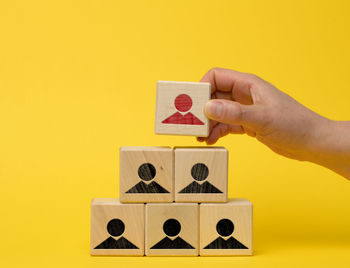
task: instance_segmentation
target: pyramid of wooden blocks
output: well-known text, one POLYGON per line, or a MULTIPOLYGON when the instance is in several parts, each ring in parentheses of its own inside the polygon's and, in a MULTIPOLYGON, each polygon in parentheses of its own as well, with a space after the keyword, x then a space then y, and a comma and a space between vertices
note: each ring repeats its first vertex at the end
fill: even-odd
MULTIPOLYGON (((221 256, 252 255, 253 250, 252 235, 252 205, 247 199, 228 199, 228 151, 222 147, 177 147, 173 149, 169 147, 121 147, 119 153, 120 162, 119 167, 119 199, 93 199, 91 206, 91 255, 142 256, 221 256)), ((159 81, 157 87, 156 133, 203 136, 208 136, 208 120, 203 113, 203 106, 210 97, 210 83, 176 82, 159 81)))

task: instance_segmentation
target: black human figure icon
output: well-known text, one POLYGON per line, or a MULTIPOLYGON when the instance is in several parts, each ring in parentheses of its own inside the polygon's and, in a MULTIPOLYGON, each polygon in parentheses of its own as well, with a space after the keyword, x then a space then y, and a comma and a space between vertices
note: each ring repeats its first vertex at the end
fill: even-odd
POLYGON ((194 249, 194 247, 192 246, 184 240, 179 236, 178 236, 181 230, 181 226, 180 222, 175 219, 169 219, 164 222, 163 227, 163 231, 168 236, 164 238, 153 246, 152 245, 151 249, 194 249), (171 239, 168 237, 174 237, 177 236, 175 239, 171 239))
POLYGON ((110 235, 111 236, 102 242, 102 243, 95 247, 95 249, 139 249, 136 246, 125 238, 121 236, 124 232, 125 230, 125 226, 123 222, 119 219, 115 218, 115 219, 110 220, 107 225, 107 230, 110 235), (117 239, 116 239, 112 237, 121 237, 117 239))
POLYGON ((206 249, 249 249, 235 238, 231 236, 234 230, 234 225, 232 221, 228 219, 222 219, 217 222, 216 228, 217 232, 220 236, 205 247, 203 248, 206 249), (225 239, 221 237, 227 237, 230 236, 227 240, 227 238, 225 239))
POLYGON ((156 168, 150 163, 145 163, 141 165, 140 165, 138 169, 138 175, 141 180, 144 180, 138 183, 127 191, 125 192, 128 193, 134 194, 153 193, 170 193, 156 182, 152 180, 152 182, 147 184, 143 181, 149 181, 154 179, 156 175, 156 168))
POLYGON ((209 170, 207 166, 205 164, 201 163, 196 163, 191 169, 191 175, 192 177, 195 181, 194 181, 179 192, 180 193, 222 193, 222 191, 221 191, 213 185, 207 181, 201 184, 196 181, 203 181, 206 180, 209 174, 209 170))

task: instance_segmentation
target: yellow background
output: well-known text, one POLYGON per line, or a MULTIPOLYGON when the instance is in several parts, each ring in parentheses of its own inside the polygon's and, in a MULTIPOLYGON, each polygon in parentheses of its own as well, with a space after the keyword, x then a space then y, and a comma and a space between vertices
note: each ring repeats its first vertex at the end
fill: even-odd
POLYGON ((126 267, 136 265, 144 267, 178 267, 183 264, 198 267, 241 267, 350 266, 350 182, 324 168, 309 163, 293 161, 278 156, 252 138, 245 136, 229 136, 217 143, 230 150, 229 196, 249 198, 254 204, 255 255, 251 257, 199 258, 165 258, 93 257, 89 256, 90 200, 95 197, 116 197, 118 188, 118 147, 125 145, 199 145, 193 137, 159 136, 154 134, 155 89, 157 80, 198 81, 210 67, 219 66, 258 74, 312 109, 332 119, 349 120, 350 21, 348 1, 241 1, 86 1, 29 1, 3 0, 0 5, 0 265, 46 267, 126 267))

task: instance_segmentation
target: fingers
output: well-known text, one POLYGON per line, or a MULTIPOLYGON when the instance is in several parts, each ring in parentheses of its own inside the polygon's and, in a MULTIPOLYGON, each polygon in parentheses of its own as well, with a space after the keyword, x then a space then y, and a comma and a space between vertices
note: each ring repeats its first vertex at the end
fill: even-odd
MULTIPOLYGON (((211 120, 209 122, 209 133, 211 133, 213 128, 218 124, 219 124, 219 122, 211 120)), ((202 142, 207 140, 207 137, 197 137, 197 141, 202 142)))
POLYGON ((263 80, 254 75, 246 73, 243 73, 231 70, 218 68, 213 68, 207 72, 204 76, 201 81, 204 82, 211 82, 211 87, 212 95, 219 99, 231 99, 243 104, 253 104, 253 100, 251 90, 253 86, 262 82, 263 80))
MULTIPOLYGON (((223 99, 232 100, 232 93, 230 92, 225 92, 217 91, 215 94, 215 98, 218 99, 223 99)), ((214 99, 213 96, 212 99, 214 99)))
POLYGON ((254 76, 249 74, 227 69, 219 68, 213 68, 207 72, 201 80, 201 82, 207 82, 211 83, 211 89, 212 93, 219 91, 228 92, 232 92, 235 86, 240 86, 245 88, 249 88, 250 84, 254 81, 254 76))
POLYGON ((258 105, 244 105, 234 101, 226 100, 221 99, 221 100, 215 99, 217 100, 211 100, 207 102, 204 108, 204 112, 209 119, 217 121, 221 123, 232 125, 242 125, 247 127, 255 132, 263 127, 266 121, 265 113, 263 108, 258 105))
POLYGON ((204 108, 205 115, 210 119, 210 134, 208 138, 198 138, 197 141, 205 141, 209 144, 213 144, 221 137, 231 133, 246 133, 250 136, 255 137, 257 132, 264 127, 265 122, 269 119, 265 118, 266 110, 259 102, 255 102, 257 93, 263 80, 254 75, 226 69, 218 68, 213 68, 207 72, 201 80, 201 82, 210 82, 212 86, 212 100, 207 103, 204 108))
POLYGON ((212 130, 219 122, 211 120, 209 122, 209 132, 210 134, 212 130))
POLYGON ((242 127, 243 129, 246 134, 251 137, 256 137, 256 132, 247 127, 243 126, 242 127))
POLYGON ((208 145, 211 145, 217 142, 218 139, 225 136, 229 134, 243 134, 245 133, 242 127, 238 125, 231 125, 225 124, 219 123, 221 124, 216 125, 213 129, 206 141, 208 145))
POLYGON ((196 139, 200 142, 204 142, 205 140, 207 144, 210 145, 211 145, 217 142, 218 139, 227 135, 228 134, 244 134, 245 132, 242 126, 236 125, 229 125, 221 123, 219 123, 213 128, 208 137, 199 137, 196 139))
POLYGON ((197 141, 199 142, 203 142, 208 138, 206 137, 196 137, 197 141))

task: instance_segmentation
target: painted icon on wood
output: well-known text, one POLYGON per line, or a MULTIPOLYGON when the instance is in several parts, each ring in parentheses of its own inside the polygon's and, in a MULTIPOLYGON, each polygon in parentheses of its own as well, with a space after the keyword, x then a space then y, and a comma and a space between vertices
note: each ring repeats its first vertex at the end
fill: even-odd
POLYGON ((174 124, 195 125, 204 125, 204 123, 194 115, 191 112, 185 113, 186 112, 190 110, 192 106, 192 100, 190 96, 186 94, 179 94, 175 99, 174 103, 175 107, 178 111, 161 122, 163 123, 161 124, 174 124))
POLYGON ((163 230, 164 232, 167 236, 150 248, 153 249, 194 249, 194 247, 192 246, 180 237, 179 234, 181 230, 181 226, 180 222, 175 219, 169 219, 164 222, 163 226, 163 230), (173 238, 176 237, 175 239, 173 238))
POLYGON ((149 183, 144 183, 154 179, 156 175, 156 168, 150 163, 143 163, 138 169, 138 174, 139 178, 143 181, 141 181, 127 191, 125 192, 129 194, 136 193, 134 194, 151 193, 169 193, 167 190, 157 183, 157 182, 153 181, 149 183))
POLYGON ((231 236, 234 230, 234 225, 232 221, 228 219, 222 219, 217 222, 216 228, 217 232, 220 236, 205 247, 203 248, 206 249, 248 249, 248 248, 232 236, 231 236))
POLYGON ((100 244, 93 249, 139 249, 135 245, 121 235, 123 234, 125 230, 125 226, 123 222, 119 219, 116 218, 109 221, 107 225, 107 230, 110 235, 110 237, 105 240, 100 244), (117 239, 113 238, 115 237, 120 237, 117 239))
POLYGON ((209 174, 209 170, 207 166, 205 164, 201 163, 196 163, 191 169, 191 175, 194 180, 194 181, 181 190, 179 193, 222 193, 222 191, 221 191, 213 185, 207 181, 204 182, 200 184, 197 181, 201 182, 207 179, 207 178, 209 174))

